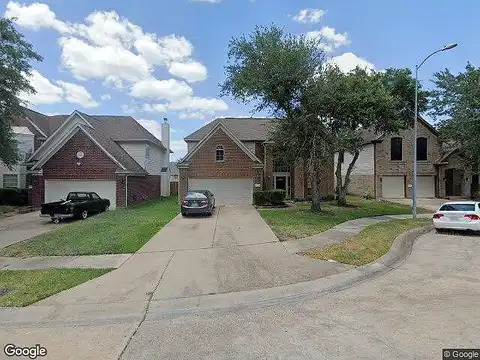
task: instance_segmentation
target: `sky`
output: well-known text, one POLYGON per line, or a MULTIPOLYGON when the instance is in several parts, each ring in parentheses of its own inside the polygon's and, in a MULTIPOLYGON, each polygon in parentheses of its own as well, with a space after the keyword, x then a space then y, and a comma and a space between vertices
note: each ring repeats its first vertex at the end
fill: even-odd
POLYGON ((403 1, 353 0, 141 0, 134 1, 92 0, 73 1, 48 0, 37 2, 0 0, 0 10, 5 17, 15 17, 16 27, 44 58, 43 62, 33 64, 31 83, 38 92, 32 96, 22 95, 31 108, 46 114, 71 114, 75 109, 91 114, 131 115, 158 138, 163 118, 168 118, 171 128, 172 161, 185 155, 186 146, 182 139, 218 116, 269 116, 265 113, 252 114, 252 106, 235 102, 227 97, 220 97, 219 85, 223 80, 230 38, 249 34, 258 25, 278 25, 290 33, 322 38, 321 45, 329 60, 346 72, 358 65, 377 71, 390 67, 413 69, 425 56, 449 43, 459 43, 458 47, 432 57, 420 70, 419 78, 425 88, 430 88, 434 72, 448 68, 455 73, 463 70, 468 61, 477 66, 480 55, 480 23, 477 18, 480 11, 480 2, 473 0, 457 2, 443 0, 403 1))

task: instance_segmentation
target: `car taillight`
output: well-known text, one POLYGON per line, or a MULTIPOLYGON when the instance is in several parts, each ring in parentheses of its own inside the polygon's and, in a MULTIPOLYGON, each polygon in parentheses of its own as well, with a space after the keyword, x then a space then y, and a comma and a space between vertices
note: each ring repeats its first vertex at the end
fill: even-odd
POLYGON ((466 217, 464 218, 469 218, 471 220, 480 220, 480 217, 478 215, 474 214, 468 214, 464 216, 466 217))
POLYGON ((438 219, 444 216, 443 214, 437 213, 433 215, 433 219, 438 219))

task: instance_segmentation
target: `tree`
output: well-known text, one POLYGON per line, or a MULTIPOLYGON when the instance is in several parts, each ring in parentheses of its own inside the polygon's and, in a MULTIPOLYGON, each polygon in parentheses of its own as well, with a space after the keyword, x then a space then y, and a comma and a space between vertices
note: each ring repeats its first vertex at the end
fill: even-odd
MULTIPOLYGON (((329 67, 324 71, 325 83, 322 87, 323 91, 327 91, 328 96, 321 96, 327 103, 323 106, 332 120, 330 125, 335 151, 339 154, 335 173, 337 185, 337 201, 339 205, 346 205, 346 196, 352 173, 364 144, 362 136, 364 130, 369 130, 379 134, 395 133, 410 126, 413 122, 413 114, 415 82, 409 69, 388 69, 384 72, 370 73, 363 69, 357 68, 347 74, 343 74, 338 68, 329 67), (342 174, 342 163, 347 152, 353 156, 348 166, 344 178, 342 174)), ((425 91, 419 91, 419 109, 424 111, 427 101, 425 91)))
POLYGON ((20 160, 17 150, 16 142, 11 127, 11 119, 22 114, 22 106, 24 102, 18 98, 21 93, 30 94, 35 93, 35 89, 30 84, 28 79, 31 74, 31 69, 30 60, 42 61, 42 57, 34 51, 32 45, 25 41, 23 36, 15 28, 11 19, 0 18, 0 23, 0 160, 9 167, 15 164, 20 160))
POLYGON ((279 120, 277 125, 271 129, 270 139, 277 147, 276 151, 281 151, 286 160, 292 163, 301 159, 306 162, 312 185, 312 211, 320 211, 319 177, 322 165, 327 162, 332 149, 328 142, 328 128, 325 123, 326 118, 319 115, 323 113, 311 96, 315 85, 315 79, 319 71, 325 64, 323 52, 315 41, 309 41, 305 37, 286 34, 281 28, 274 27, 257 27, 249 37, 234 38, 230 41, 228 55, 229 60, 226 68, 226 80, 221 86, 222 95, 230 95, 236 100, 245 103, 254 103, 254 111, 266 110, 279 120))
POLYGON ((460 152, 472 169, 473 173, 478 174, 480 167, 480 68, 475 68, 472 64, 468 63, 464 72, 461 72, 457 75, 452 74, 448 69, 435 73, 433 82, 435 87, 431 94, 431 100, 430 113, 435 119, 439 121, 440 134, 443 139, 452 143, 460 152))

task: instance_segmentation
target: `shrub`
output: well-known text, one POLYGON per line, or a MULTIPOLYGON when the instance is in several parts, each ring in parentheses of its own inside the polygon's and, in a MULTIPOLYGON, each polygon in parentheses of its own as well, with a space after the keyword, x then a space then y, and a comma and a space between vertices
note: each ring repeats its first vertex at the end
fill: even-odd
POLYGON ((4 188, 0 190, 0 205, 20 206, 27 205, 28 203, 27 191, 23 189, 13 188, 4 188))
POLYGON ((369 200, 373 199, 373 197, 370 193, 369 191, 365 191, 363 194, 363 198, 367 200, 369 200))
POLYGON ((266 192, 264 191, 255 191, 253 194, 254 204, 258 206, 262 206, 266 204, 267 203, 266 192))
POLYGON ((286 196, 286 191, 282 190, 269 190, 271 191, 267 191, 268 195, 268 197, 267 201, 273 205, 279 205, 283 204, 286 196))

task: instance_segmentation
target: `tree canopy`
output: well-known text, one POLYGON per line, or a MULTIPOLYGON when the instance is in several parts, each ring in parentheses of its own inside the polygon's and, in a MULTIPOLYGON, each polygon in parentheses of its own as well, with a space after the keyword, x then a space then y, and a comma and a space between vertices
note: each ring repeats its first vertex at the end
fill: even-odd
POLYGON ((20 93, 35 93, 35 89, 29 83, 29 78, 32 69, 30 64, 31 60, 42 61, 42 57, 35 52, 33 48, 15 28, 11 19, 0 18, 0 23, 0 159, 5 165, 10 166, 15 164, 20 160, 17 151, 16 142, 11 127, 11 119, 15 116, 21 115, 23 102, 19 98, 20 93))

